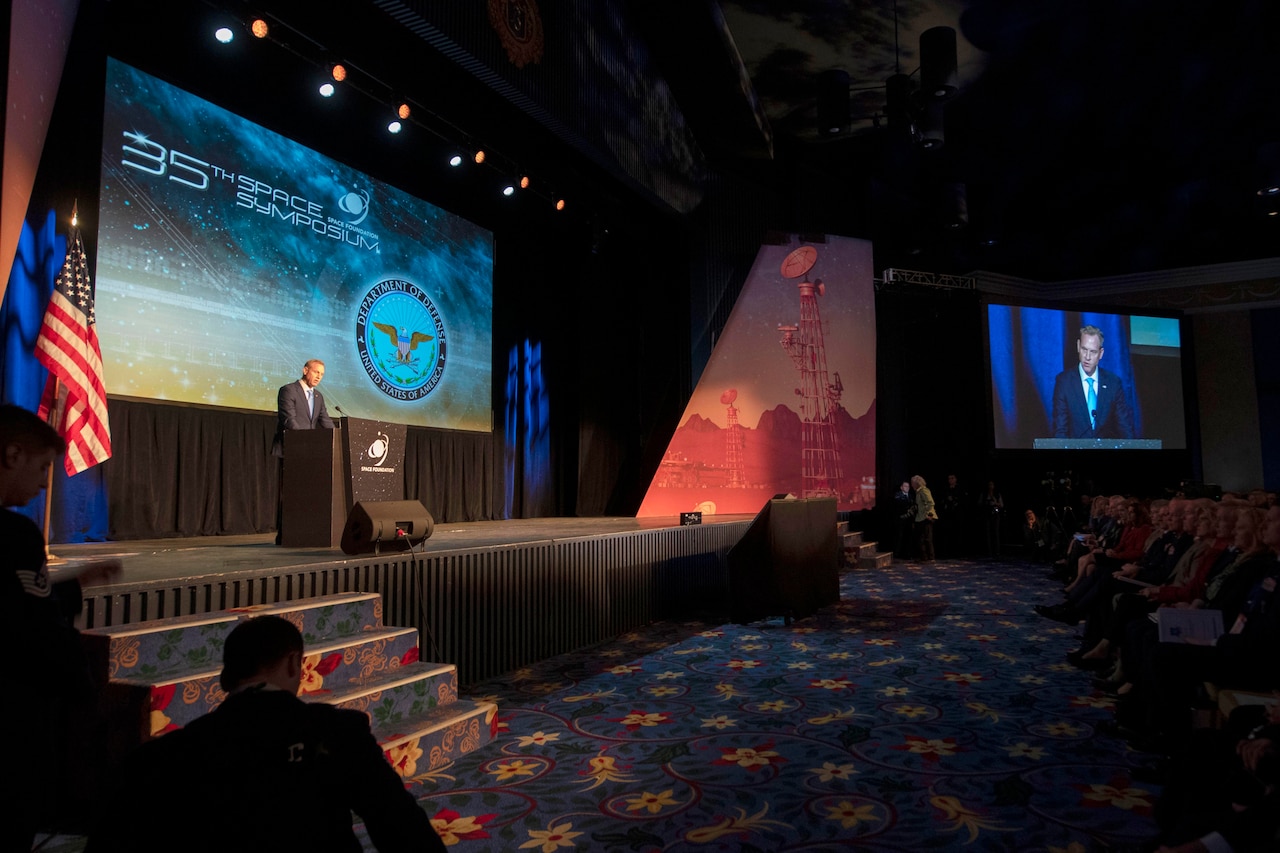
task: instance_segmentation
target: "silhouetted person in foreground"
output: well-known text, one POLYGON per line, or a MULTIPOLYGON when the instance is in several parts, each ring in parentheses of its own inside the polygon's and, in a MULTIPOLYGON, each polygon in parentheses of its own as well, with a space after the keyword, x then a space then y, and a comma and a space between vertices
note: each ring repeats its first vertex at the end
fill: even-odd
POLYGON ((53 461, 66 450, 64 441, 53 427, 25 408, 0 404, 0 636, 7 651, 4 700, 0 721, 6 734, 5 763, 12 781, 0 804, 0 850, 31 850, 38 831, 72 831, 87 808, 83 801, 91 796, 103 731, 97 724, 98 685, 93 678, 73 621, 82 608, 81 587, 108 583, 120 574, 121 564, 117 558, 62 565, 54 572, 49 571, 44 533, 32 520, 7 508, 25 506, 45 488, 53 461))
POLYGON ((363 848, 352 827, 352 810, 364 821, 370 839, 381 853, 445 850, 428 817, 382 754, 363 713, 297 699, 304 645, 299 630, 282 617, 262 616, 239 624, 226 639, 221 683, 228 696, 218 708, 184 727, 143 745, 134 753, 112 791, 86 852, 157 850, 260 852, 297 850, 359 853, 363 848))

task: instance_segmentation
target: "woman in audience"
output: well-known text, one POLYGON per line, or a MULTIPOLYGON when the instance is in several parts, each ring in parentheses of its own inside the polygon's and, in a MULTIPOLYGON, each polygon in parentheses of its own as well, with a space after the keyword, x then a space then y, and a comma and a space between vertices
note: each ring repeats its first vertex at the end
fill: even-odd
POLYGON ((1234 544, 1235 539, 1234 532, 1240 505, 1234 502, 1218 503, 1214 510, 1214 544, 1209 555, 1200 561, 1194 572, 1180 583, 1176 581, 1162 585, 1157 585, 1140 590, 1138 594, 1160 605, 1190 602, 1203 596, 1207 583, 1224 568, 1234 562, 1238 553, 1234 544))
POLYGON ((1135 663, 1127 671, 1134 686, 1117 706, 1117 722, 1130 731, 1159 739, 1184 731, 1190 722, 1189 710, 1193 697, 1204 682, 1252 690, 1280 687, 1280 620, 1274 594, 1279 566, 1276 548, 1280 548, 1280 508, 1265 512, 1252 506, 1238 513, 1235 542, 1240 556, 1207 585, 1205 596, 1187 606, 1220 610, 1226 632, 1208 645, 1186 642, 1160 642, 1155 624, 1150 624, 1139 637, 1129 636, 1133 648, 1124 650, 1124 659, 1135 663))
POLYGON ((1122 503, 1117 515, 1120 526, 1119 538, 1112 547, 1095 547, 1078 561, 1077 577, 1066 588, 1067 593, 1073 590, 1083 577, 1090 575, 1100 565, 1108 574, 1112 574, 1126 564, 1140 559, 1144 553, 1152 532, 1148 509, 1139 500, 1129 500, 1122 503))
POLYGON ((1047 532, 1045 526, 1038 518, 1033 508, 1024 511, 1024 519, 1022 527, 1022 538, 1024 553, 1037 562, 1044 560, 1047 552, 1047 532))
MULTIPOLYGON (((1089 617, 1080 651, 1067 656, 1070 661, 1085 668, 1100 668, 1110 661, 1113 648, 1119 649, 1127 624, 1134 619, 1143 618, 1157 607, 1143 592, 1157 587, 1139 589, 1117 585, 1098 597, 1089 617)), ((1216 516, 1213 502, 1207 498, 1187 503, 1183 518, 1184 529, 1192 529, 1194 541, 1178 560, 1169 578, 1169 586, 1181 586, 1196 573, 1201 562, 1211 562, 1226 545, 1214 536, 1216 516)))

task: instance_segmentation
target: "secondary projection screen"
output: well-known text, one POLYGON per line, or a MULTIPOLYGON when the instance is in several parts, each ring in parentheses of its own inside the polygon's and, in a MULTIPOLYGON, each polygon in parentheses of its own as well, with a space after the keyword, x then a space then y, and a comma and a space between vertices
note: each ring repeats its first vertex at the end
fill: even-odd
POLYGON ((986 313, 995 448, 1000 449, 1087 449, 1180 450, 1186 448, 1181 320, 1176 317, 1056 309, 991 303, 986 313), (1081 338, 1082 328, 1097 332, 1081 338))
POLYGON ((319 357, 327 366, 322 388, 332 414, 336 405, 352 416, 416 425, 477 431, 491 430, 493 238, 491 232, 113 59, 109 61, 105 111, 96 308, 107 386, 116 395, 256 410, 275 410, 277 387, 299 377, 305 360, 319 357))

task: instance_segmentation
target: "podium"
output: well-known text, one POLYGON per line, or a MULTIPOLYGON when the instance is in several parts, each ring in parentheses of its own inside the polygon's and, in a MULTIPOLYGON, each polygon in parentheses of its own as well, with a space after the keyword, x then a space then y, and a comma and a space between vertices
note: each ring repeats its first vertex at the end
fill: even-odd
POLYGON ((839 546, 835 498, 796 499, 779 496, 767 502, 737 544, 725 556, 729 574, 730 614, 732 622, 743 624, 773 616, 782 616, 788 625, 793 618, 802 618, 839 601, 839 546))
POLYGON ((285 432, 281 516, 281 546, 339 548, 350 509, 360 501, 402 500, 404 496, 403 465, 406 429, 404 425, 344 417, 335 430, 290 430, 285 432))

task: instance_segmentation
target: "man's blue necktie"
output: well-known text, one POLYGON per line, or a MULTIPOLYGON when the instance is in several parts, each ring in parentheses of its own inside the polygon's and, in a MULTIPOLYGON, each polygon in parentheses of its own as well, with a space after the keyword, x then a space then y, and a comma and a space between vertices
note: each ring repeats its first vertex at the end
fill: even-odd
POLYGON ((1087 377, 1086 381, 1088 384, 1087 403, 1091 422, 1091 428, 1096 429, 1096 420, 1097 398, 1094 386, 1094 377, 1087 377))
MULTIPOLYGON (((306 394, 308 405, 309 415, 314 415, 313 391, 310 389, 306 389, 306 394)), ((1090 394, 1090 399, 1093 400, 1094 396, 1091 387, 1090 394)))

